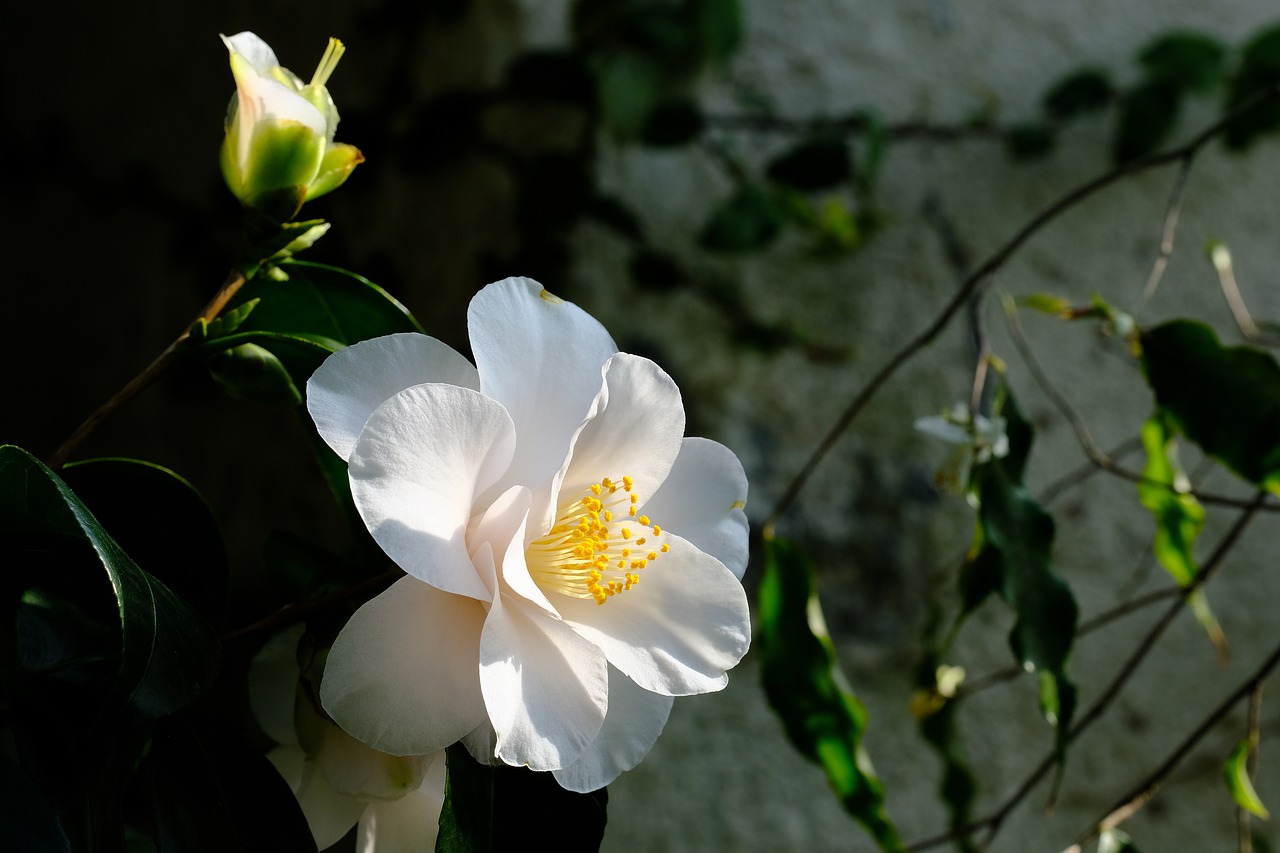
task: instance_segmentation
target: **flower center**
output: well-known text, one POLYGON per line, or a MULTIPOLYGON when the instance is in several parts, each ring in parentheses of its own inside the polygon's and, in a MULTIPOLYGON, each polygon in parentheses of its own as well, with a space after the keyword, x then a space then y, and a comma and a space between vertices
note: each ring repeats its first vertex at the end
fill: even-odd
POLYGON ((553 590, 576 598, 593 598, 602 606, 609 598, 629 590, 640 581, 639 573, 670 548, 659 525, 653 524, 647 516, 637 514, 639 499, 634 491, 632 478, 625 476, 619 481, 605 478, 559 506, 556 521, 546 535, 530 544, 526 552, 526 561, 532 577, 545 590, 553 590))

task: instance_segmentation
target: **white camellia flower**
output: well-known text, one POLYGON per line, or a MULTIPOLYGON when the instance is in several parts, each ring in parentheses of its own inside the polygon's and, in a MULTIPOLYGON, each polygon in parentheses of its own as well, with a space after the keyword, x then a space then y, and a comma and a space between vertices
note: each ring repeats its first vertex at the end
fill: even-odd
POLYGON ((675 696, 720 690, 750 644, 749 612, 741 580, 747 561, 746 477, 734 453, 713 441, 685 437, 681 395, 670 377, 648 359, 621 353, 598 321, 527 279, 513 278, 489 285, 473 298, 467 318, 476 367, 438 340, 404 333, 358 343, 331 356, 308 382, 308 407, 323 438, 348 463, 353 497, 373 537, 408 575, 358 610, 331 649, 320 694, 325 709, 349 734, 376 748, 399 756, 432 752, 462 739, 475 758, 551 772, 564 788, 585 792, 602 787, 644 758, 665 724, 675 696))
POLYGON ((246 206, 261 210, 283 221, 293 216, 305 200, 314 199, 340 186, 364 157, 353 145, 333 142, 340 116, 325 85, 345 50, 341 41, 332 38, 310 82, 305 84, 289 70, 280 66, 271 47, 253 32, 243 32, 231 37, 220 36, 228 49, 237 92, 229 107, 221 156, 222 171, 229 188, 246 206))
POLYGON ((445 757, 443 751, 423 756, 392 756, 373 749, 351 737, 318 711, 306 686, 300 682, 296 650, 304 628, 298 626, 272 638, 252 661, 248 677, 251 710, 265 732, 279 743, 267 756, 294 792, 320 851, 334 845, 356 825, 358 853, 407 853, 434 848, 445 789, 445 757))

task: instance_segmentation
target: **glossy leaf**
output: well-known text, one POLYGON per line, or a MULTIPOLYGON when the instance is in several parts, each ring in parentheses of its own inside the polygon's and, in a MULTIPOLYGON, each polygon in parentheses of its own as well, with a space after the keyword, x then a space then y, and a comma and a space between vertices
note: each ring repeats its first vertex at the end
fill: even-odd
POLYGON ((551 773, 506 766, 490 767, 477 763, 462 746, 456 744, 448 749, 446 792, 435 849, 439 853, 486 853, 544 847, 568 851, 594 851, 599 849, 605 829, 608 799, 607 788, 584 794, 567 791, 560 787, 551 773))
POLYGON ((776 198, 762 188, 754 186, 744 186, 733 196, 714 211, 699 237, 700 244, 706 249, 725 252, 741 252, 760 248, 770 243, 777 235, 788 214, 776 198))
POLYGON ((1155 152, 1167 139, 1176 124, 1181 103, 1182 89, 1166 80, 1149 80, 1130 91, 1122 98, 1118 125, 1113 146, 1113 155, 1116 162, 1124 163, 1155 152))
POLYGON ((1216 40, 1203 34, 1191 32, 1178 32, 1164 35, 1147 46, 1139 56, 1139 61, 1144 68, 1149 79, 1156 80, 1190 91, 1202 93, 1210 91, 1220 83, 1223 77, 1224 46, 1216 40))
MULTIPOLYGON (((1243 49, 1241 60, 1228 88, 1227 111, 1231 111, 1262 95, 1280 82, 1280 27, 1274 27, 1258 33, 1243 49)), ((1280 105, 1273 100, 1235 117, 1223 138, 1229 148, 1242 151, 1263 135, 1280 128, 1280 105)))
POLYGON ((1249 739, 1244 739, 1235 748, 1223 768, 1224 778, 1235 802, 1243 809, 1264 820, 1269 819, 1269 813, 1256 791, 1248 770, 1248 760, 1255 747, 1249 739))
POLYGON ((1141 336, 1142 362, 1157 403, 1170 417, 1180 431, 1243 479, 1274 492, 1280 489, 1280 366, 1270 354, 1246 346, 1223 347, 1208 325, 1179 319, 1151 329, 1141 336))
POLYGON ((157 579, 139 568, 99 523, 86 506, 57 475, 25 451, 13 446, 0 446, 0 535, 52 535, 88 542, 115 592, 122 632, 121 656, 116 688, 141 713, 158 718, 187 704, 209 688, 217 674, 220 656, 217 639, 206 621, 157 579))
POLYGON ((1086 69, 1074 73, 1062 79, 1051 88, 1045 96, 1044 103, 1045 111, 1052 117, 1059 119, 1067 119, 1103 109, 1115 98, 1115 91, 1109 77, 1105 72, 1094 69, 1086 69))
POLYGON ((138 566, 151 574, 200 612, 211 624, 220 625, 225 614, 229 584, 229 567, 225 543, 212 510, 192 484, 172 470, 145 461, 120 458, 104 458, 72 463, 61 472, 65 481, 138 566))
MULTIPOLYGON (((1179 585, 1185 587, 1191 584, 1199 573, 1199 566, 1194 554, 1194 543, 1204 525, 1205 517, 1204 509, 1194 497, 1188 493, 1189 483, 1179 464, 1171 428, 1162 414, 1158 413, 1143 425, 1141 436, 1147 455, 1147 463, 1137 487, 1141 502, 1152 514, 1156 522, 1153 550, 1157 559, 1179 585)), ((1188 595, 1188 603, 1224 663, 1227 655, 1225 638, 1202 589, 1188 595)))
POLYGON ((230 395, 247 401, 296 405, 302 402, 302 396, 286 368, 278 357, 268 349, 253 343, 245 343, 213 354, 207 359, 206 364, 214 381, 230 395))
POLYGON ((762 656, 762 676, 768 701, 780 717, 792 743, 803 755, 821 765, 843 806, 864 827, 882 850, 897 850, 902 844, 884 809, 884 792, 861 742, 868 722, 865 708, 848 687, 838 669, 833 648, 821 616, 813 567, 797 548, 785 540, 766 540, 765 567, 758 593, 759 629, 754 643, 762 656))
POLYGON ((25 853, 71 853, 71 845, 54 810, 22 768, 5 756, 0 756, 0 801, 4 804, 0 811, 0 849, 25 853))
MULTIPOLYGON (((1030 424, 1024 419, 1006 387, 1001 392, 1000 414, 1005 418, 1010 452, 973 469, 974 492, 979 502, 977 535, 968 565, 977 565, 986 585, 999 580, 998 593, 1014 611, 1017 619, 1008 639, 1018 663, 1038 676, 1041 712, 1058 731, 1059 750, 1065 748, 1065 735, 1074 712, 1076 689, 1067 672, 1067 663, 1074 638, 1079 609, 1069 587, 1051 563, 1054 520, 1027 490, 1022 480, 1033 437, 1030 424)), ((965 594, 966 604, 973 600, 972 592, 965 594)))
POLYGON ((847 144, 839 137, 831 136, 812 139, 796 145, 775 158, 767 167, 767 175, 771 180, 805 191, 826 189, 846 181, 851 175, 850 153, 847 144))

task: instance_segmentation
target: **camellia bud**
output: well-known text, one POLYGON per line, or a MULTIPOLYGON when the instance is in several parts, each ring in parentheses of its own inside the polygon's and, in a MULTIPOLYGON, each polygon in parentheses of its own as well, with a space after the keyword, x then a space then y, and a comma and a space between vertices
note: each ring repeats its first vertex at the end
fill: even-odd
POLYGON ((339 115, 325 85, 346 48, 333 37, 310 82, 305 85, 295 74, 280 66, 270 46, 252 32, 243 32, 231 37, 221 36, 230 53, 230 62, 237 89, 229 107, 221 156, 222 171, 229 188, 244 205, 281 222, 292 218, 304 202, 339 187, 364 157, 355 146, 333 142, 339 115))

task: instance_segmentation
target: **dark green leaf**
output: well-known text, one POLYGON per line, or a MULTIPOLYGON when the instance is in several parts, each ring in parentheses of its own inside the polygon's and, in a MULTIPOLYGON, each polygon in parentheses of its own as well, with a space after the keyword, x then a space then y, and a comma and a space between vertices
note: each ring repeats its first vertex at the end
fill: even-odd
MULTIPOLYGON (((1240 63, 1228 87, 1227 110, 1231 111, 1280 84, 1280 27, 1273 27, 1258 34, 1244 47, 1240 63)), ((1232 123, 1225 136, 1227 146, 1236 150, 1243 150, 1263 135, 1280 128, 1280 103, 1272 100, 1237 117, 1232 123)))
POLYGON ((267 758, 230 734, 224 720, 190 718, 183 715, 165 721, 155 734, 147 762, 155 814, 157 848, 160 853, 186 853, 190 851, 316 851, 316 846, 307 823, 289 786, 267 758))
POLYGON ((1042 714, 1057 729, 1060 754, 1065 747, 1065 737, 1075 705, 1075 688, 1067 673, 1067 662, 1074 637, 1079 610, 1066 582, 1053 568, 1050 558, 1055 522, 1021 482, 1033 438, 1030 424, 1024 419, 1006 386, 1002 388, 1000 405, 1009 441, 1009 453, 974 468, 973 481, 979 502, 978 529, 970 565, 979 564, 986 585, 998 574, 1000 596, 1018 615, 1009 640, 1017 662, 1038 675, 1042 714))
POLYGON ((1251 347, 1223 347, 1210 327, 1194 321, 1177 320, 1159 326, 1141 335, 1142 361, 1157 404, 1169 414, 1180 431, 1242 478, 1274 492, 1280 489, 1280 367, 1272 356, 1251 347))
POLYGON ((47 589, 33 588, 26 591, 18 603, 15 628, 19 664, 26 672, 49 675, 73 683, 109 681, 119 664, 119 633, 76 604, 47 589))
POLYGON ((1235 748, 1223 768, 1224 778, 1235 802, 1243 809, 1264 820, 1269 820, 1269 813, 1259 797, 1248 772, 1248 760, 1254 749, 1253 743, 1248 739, 1243 739, 1235 748))
POLYGON ((863 153, 861 159, 860 166, 856 171, 855 177, 858 191, 868 200, 873 194, 889 141, 888 131, 879 113, 870 109, 858 112, 855 117, 861 125, 863 134, 861 145, 863 153))
POLYGON ((1128 92, 1122 99, 1118 126, 1113 148, 1115 162, 1122 163, 1153 153, 1168 137, 1176 122, 1183 92, 1179 87, 1161 80, 1151 80, 1128 92))
POLYGON ((705 126, 705 121, 701 110, 695 101, 686 99, 665 102, 659 105, 649 114, 640 135, 641 141, 651 146, 664 147, 684 145, 696 139, 702 132, 705 126))
POLYGON ((207 328, 202 338, 215 338, 231 334, 242 324, 259 302, 259 299, 252 299, 238 305, 234 308, 225 311, 212 322, 207 324, 207 328))
POLYGON ((1203 93, 1211 90, 1221 82, 1223 75, 1224 46, 1216 40, 1199 33, 1183 32, 1164 35, 1148 45, 1138 57, 1150 80, 1163 82, 1184 90, 1203 93))
POLYGON ((55 535, 88 542, 114 588, 122 630, 122 649, 116 689, 140 712, 154 717, 165 715, 189 703, 212 684, 218 669, 220 655, 216 635, 200 615, 151 575, 138 568, 65 483, 30 454, 12 445, 0 447, 0 535, 55 535))
POLYGON ((841 183, 850 178, 851 170, 849 150, 844 140, 834 137, 821 137, 802 142, 775 158, 767 167, 767 175, 772 180, 805 191, 822 190, 841 183))
POLYGON ((1019 160, 1034 160, 1046 155, 1055 147, 1056 139, 1053 127, 1043 123, 1031 122, 1013 126, 1005 132, 1004 139, 1006 150, 1010 157, 1019 160))
POLYGON ((636 283, 652 291, 663 292, 674 290, 688 283, 688 277, 673 257, 656 250, 642 249, 634 254, 629 264, 630 272, 636 283))
POLYGON ((1109 77, 1104 71, 1093 69, 1086 69, 1074 73, 1062 79, 1049 90, 1044 99, 1045 110, 1052 117, 1058 119, 1068 119, 1088 113, 1100 110, 1109 104, 1115 97, 1115 91, 1109 77))
POLYGON ((604 54, 597 63, 597 78, 602 110, 605 124, 619 139, 634 139, 645 126, 658 101, 662 86, 662 75, 659 66, 645 55, 627 52, 604 54))
POLYGON ((292 601, 307 601, 349 587, 363 579, 360 574, 333 554, 303 538, 283 531, 272 531, 266 542, 264 556, 266 570, 273 583, 292 601))
POLYGON ((705 51, 710 59, 717 62, 722 62, 729 58, 741 43, 743 32, 742 10, 740 0, 699 0, 696 4, 697 28, 705 51))
POLYGON ((700 235, 699 242, 706 249, 725 252, 741 252, 763 247, 774 239, 788 216, 786 209, 776 198, 760 187, 744 186, 733 196, 714 211, 700 235))
POLYGON ((71 853, 71 846, 56 813, 21 767, 5 756, 0 756, 0 802, 4 803, 0 811, 0 849, 24 853, 71 853))
POLYGON ((226 611, 229 582, 229 565, 224 541, 211 509, 191 483, 169 469, 137 459, 107 458, 71 463, 62 472, 63 478, 135 563, 195 607, 212 625, 220 624, 226 611))
MULTIPOLYGON (((1181 586, 1189 586, 1200 572, 1194 554, 1194 543, 1204 525, 1205 513, 1198 501, 1188 493, 1189 483, 1178 462, 1176 445, 1166 416, 1159 411, 1143 426, 1141 437, 1148 457, 1142 480, 1137 486, 1140 500, 1156 519, 1156 531, 1152 548, 1159 562, 1181 586)), ((1226 658, 1226 640, 1202 589, 1188 595, 1188 603, 1224 662, 1226 658)))
POLYGON ((805 756, 821 765, 845 809, 863 825, 882 850, 899 850, 901 842, 883 807, 884 792, 861 743, 868 719, 864 707, 848 688, 838 670, 833 647, 822 623, 813 568, 801 552, 785 540, 766 540, 765 568, 758 592, 760 626, 755 646, 762 655, 762 677, 769 702, 781 718, 792 744, 805 756))
POLYGON ((213 354, 206 361, 210 374, 217 384, 232 396, 252 402, 298 404, 302 402, 302 396, 280 359, 272 352, 257 344, 246 343, 213 354))
POLYGON ((581 795, 561 788, 551 773, 506 766, 490 767, 477 763, 459 743, 447 750, 448 771, 445 798, 435 850, 439 853, 486 853, 544 847, 564 851, 598 851, 604 833, 608 799, 607 788, 581 795), (554 821, 548 816, 561 816, 554 821))

